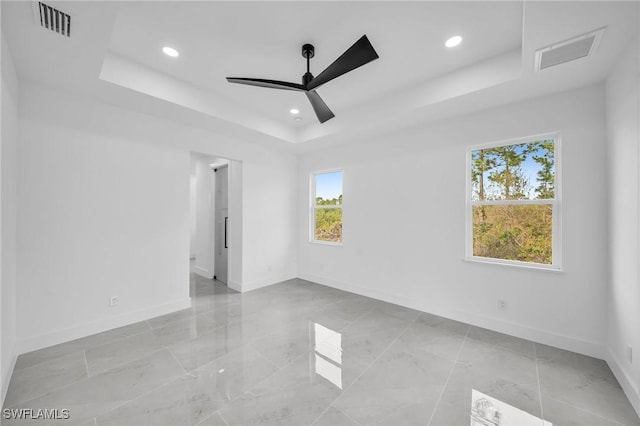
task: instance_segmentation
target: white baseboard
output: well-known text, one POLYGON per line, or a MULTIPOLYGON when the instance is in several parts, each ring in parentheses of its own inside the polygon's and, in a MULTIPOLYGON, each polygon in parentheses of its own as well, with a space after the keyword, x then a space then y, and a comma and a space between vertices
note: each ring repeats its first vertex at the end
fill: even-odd
POLYGON ((205 278, 209 279, 213 279, 214 274, 210 272, 206 269, 198 266, 194 266, 194 273, 195 273, 205 278))
POLYGON ((634 383, 633 379, 622 366, 617 357, 609 350, 607 350, 605 360, 609 366, 609 367, 620 384, 624 392, 638 415, 640 416, 640 393, 638 388, 634 383))
POLYGON ((4 401, 6 397, 11 378, 14 370, 17 359, 17 354, 14 349, 12 355, 12 359, 9 365, 9 367, 6 371, 2 371, 2 386, 0 400, 0 407, 4 405, 4 401))
POLYGON ((228 280, 227 285, 227 287, 238 292, 242 292, 242 284, 231 280, 228 280))
POLYGON ((16 353, 20 354, 36 350, 61 343, 73 340, 109 330, 170 313, 191 307, 191 298, 186 298, 146 308, 112 317, 102 319, 75 326, 57 330, 50 333, 34 336, 19 340, 16 344, 16 353))
POLYGON ((315 274, 301 274, 300 278, 331 287, 399 305, 484 328, 521 338, 601 359, 604 359, 605 353, 603 345, 548 331, 494 318, 484 316, 463 310, 451 309, 433 304, 427 301, 410 299, 398 295, 333 280, 315 274))
MULTIPOLYGON (((240 286, 241 290, 236 290, 243 293, 265 287, 285 281, 297 278, 295 274, 289 274, 287 275, 283 275, 279 277, 255 281, 247 283, 244 283, 240 286)), ((229 285, 229 286, 230 288, 237 289, 229 285)))

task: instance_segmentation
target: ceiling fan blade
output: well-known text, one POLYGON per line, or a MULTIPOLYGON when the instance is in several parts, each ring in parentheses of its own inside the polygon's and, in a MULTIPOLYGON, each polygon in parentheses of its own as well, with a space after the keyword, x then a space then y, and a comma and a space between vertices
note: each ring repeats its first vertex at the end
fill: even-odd
POLYGON ((228 82, 248 85, 268 88, 288 90, 299 91, 304 91, 306 90, 304 86, 300 84, 295 83, 272 80, 261 79, 251 78, 243 78, 227 77, 228 82))
POLYGON ((306 89, 312 90, 327 82, 374 60, 379 57, 367 37, 364 35, 348 49, 321 73, 309 82, 306 89))
POLYGON ((315 90, 311 90, 306 92, 305 93, 311 104, 321 124, 328 120, 335 116, 333 113, 315 90))

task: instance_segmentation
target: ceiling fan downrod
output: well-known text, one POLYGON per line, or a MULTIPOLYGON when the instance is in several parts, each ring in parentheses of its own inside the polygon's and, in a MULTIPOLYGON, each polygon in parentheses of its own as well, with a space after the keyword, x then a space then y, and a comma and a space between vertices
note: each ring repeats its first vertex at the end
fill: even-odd
POLYGON ((302 55, 307 61, 307 72, 303 75, 302 80, 302 85, 307 86, 309 82, 313 79, 313 75, 310 72, 310 59, 314 57, 315 53, 315 49, 313 45, 309 44, 304 44, 302 47, 302 55))

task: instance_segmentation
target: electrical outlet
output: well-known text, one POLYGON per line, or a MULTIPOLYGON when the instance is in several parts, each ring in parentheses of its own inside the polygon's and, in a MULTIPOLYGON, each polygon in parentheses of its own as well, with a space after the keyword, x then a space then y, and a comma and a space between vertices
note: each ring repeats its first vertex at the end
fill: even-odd
POLYGON ((500 300, 502 299, 498 300, 498 309, 503 311, 506 310, 507 304, 505 300, 500 300))
POLYGON ((111 308, 112 307, 118 306, 119 302, 119 300, 118 296, 112 296, 111 295, 110 300, 109 304, 111 308))
POLYGON ((633 352, 632 346, 628 345, 627 348, 627 358, 629 363, 632 363, 633 359, 633 352))

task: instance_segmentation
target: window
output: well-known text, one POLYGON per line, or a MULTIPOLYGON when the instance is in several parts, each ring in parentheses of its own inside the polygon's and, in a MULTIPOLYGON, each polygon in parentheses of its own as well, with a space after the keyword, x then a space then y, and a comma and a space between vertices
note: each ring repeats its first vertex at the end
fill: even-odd
POLYGON ((342 191, 343 171, 333 171, 329 172, 317 173, 312 175, 312 202, 311 217, 312 231, 311 240, 316 242, 333 243, 338 244, 342 243, 342 191))
POLYGON ((560 232, 559 135, 553 134, 471 148, 468 153, 467 180, 468 184, 467 231, 466 259, 560 270, 560 232))

